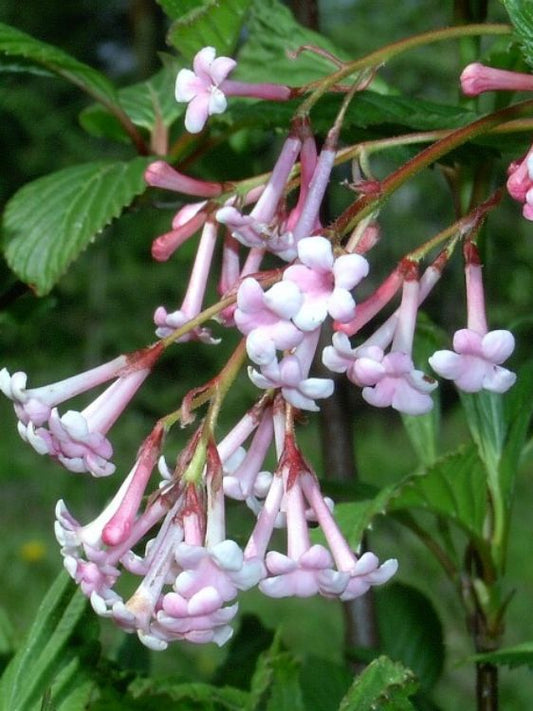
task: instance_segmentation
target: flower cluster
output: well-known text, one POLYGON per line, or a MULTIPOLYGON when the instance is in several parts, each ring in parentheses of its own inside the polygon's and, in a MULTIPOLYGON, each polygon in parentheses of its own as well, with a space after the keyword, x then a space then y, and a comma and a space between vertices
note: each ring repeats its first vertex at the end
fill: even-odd
MULTIPOLYGON (((433 370, 465 391, 507 391, 516 376, 501 365, 514 349, 514 339, 507 330, 488 331, 480 262, 473 235, 464 224, 420 276, 421 256, 407 256, 377 288, 367 284, 367 297, 356 304, 354 291, 370 275, 369 255, 380 234, 373 216, 345 241, 322 225, 321 209, 337 154, 342 109, 318 153, 309 121, 296 117, 269 177, 240 185, 205 181, 185 175, 159 159, 145 170, 147 185, 201 200, 180 205, 169 232, 155 239, 151 253, 157 261, 167 260, 185 241, 201 233, 182 304, 171 312, 161 305, 155 310, 156 344, 46 387, 26 388, 27 375, 0 370, 0 389, 13 401, 20 434, 41 454, 47 454, 71 470, 101 476, 113 474, 112 447, 107 434, 167 347, 193 339, 212 346, 219 341, 204 324, 210 318, 241 333, 241 344, 216 378, 184 395, 181 407, 158 422, 141 447, 133 467, 103 511, 91 523, 80 524, 61 500, 56 507, 56 533, 67 569, 99 614, 110 618, 154 649, 163 649, 173 640, 223 643, 231 636, 239 592, 256 586, 271 597, 320 595, 348 601, 389 580, 398 567, 392 558, 381 565, 373 552, 355 553, 334 521, 333 503, 322 495, 317 477, 297 446, 295 428, 297 410, 312 411, 334 392, 334 378, 313 376, 317 358, 333 374, 345 373, 368 404, 416 416, 431 411, 436 380, 416 367, 413 349, 418 310, 440 278, 457 240, 463 239, 468 324, 453 336, 453 350, 439 350, 428 360, 433 370), (216 433, 217 417, 225 395, 248 355, 248 376, 259 391, 256 404, 220 440, 216 433), (208 402, 208 412, 179 455, 172 469, 161 455, 167 434, 178 420, 184 427, 194 420, 193 410, 208 402), (226 523, 226 499, 244 502, 250 521, 242 547, 229 535, 226 523), (61 403, 110 381, 114 381, 83 410, 58 413, 61 403), (398 307, 356 343, 351 341, 401 292, 398 307), (124 600, 119 581, 129 575, 139 579, 135 592, 124 600), (217 270, 219 302, 205 308, 210 282, 217 270), (336 333, 324 348, 320 336, 328 319, 336 333), (285 546, 279 550, 275 528, 285 530, 285 546), (298 195, 289 195, 298 183, 298 195)), ((207 46, 194 58, 194 71, 181 70, 176 81, 176 99, 188 103, 184 126, 193 134, 202 130, 209 116, 224 111, 229 95, 284 101, 292 95, 287 87, 227 80, 236 65, 207 46)), ((515 183, 529 206, 529 157, 526 181, 523 164, 512 169, 515 183)), ((469 94, 485 90, 490 84, 470 84, 469 94)))

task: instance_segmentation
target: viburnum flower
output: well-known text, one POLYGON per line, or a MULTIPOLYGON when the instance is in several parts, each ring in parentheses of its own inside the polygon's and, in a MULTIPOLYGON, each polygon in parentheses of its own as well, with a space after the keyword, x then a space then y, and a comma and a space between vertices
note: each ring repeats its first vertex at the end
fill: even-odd
POLYGON ((335 258, 331 244, 325 237, 315 236, 301 239, 298 243, 297 248, 299 263, 289 266, 284 272, 283 281, 293 282, 298 286, 303 296, 303 302, 296 315, 291 318, 294 324, 303 331, 311 331, 317 328, 325 319, 328 314, 334 319, 342 323, 351 320, 355 314, 355 302, 350 292, 368 273, 369 268, 367 260, 359 254, 345 254, 335 258))
POLYGON ((387 322, 359 347, 353 349, 345 333, 336 333, 333 339, 333 345, 325 348, 322 357, 323 363, 334 372, 346 372, 349 379, 363 388, 362 395, 368 403, 378 407, 391 406, 401 412, 413 415, 422 414, 432 410, 433 402, 430 394, 437 386, 436 381, 421 371, 415 368, 412 357, 412 347, 418 307, 420 300, 420 284, 414 273, 404 279, 402 301, 397 314, 387 322), (392 339, 391 351, 385 354, 385 349, 392 339))
POLYGON ((62 381, 40 388, 26 389, 27 375, 19 372, 11 376, 5 368, 0 373, 0 389, 14 401, 15 410, 19 418, 18 429, 20 435, 40 454, 48 454, 72 472, 89 472, 96 476, 106 476, 113 473, 115 467, 109 460, 113 452, 111 444, 105 436, 149 374, 153 365, 162 351, 162 346, 157 344, 152 347, 119 357, 108 363, 62 381), (82 412, 69 410, 62 416, 54 406, 113 378, 117 379, 82 412))
POLYGON ((252 361, 260 365, 265 365, 273 360, 277 349, 282 350, 293 348, 303 339, 303 332, 292 323, 291 319, 299 310, 303 302, 303 297, 297 285, 288 281, 278 282, 265 292, 254 278, 248 277, 240 285, 237 295, 237 308, 234 314, 235 322, 239 330, 247 336, 246 343, 247 352, 252 361))
POLYGON ((181 69, 177 76, 175 90, 175 97, 178 102, 185 102, 189 104, 185 115, 185 128, 192 133, 197 133, 201 131, 210 115, 223 113, 227 106, 226 96, 241 96, 281 101, 287 101, 291 95, 290 89, 283 85, 264 83, 254 84, 228 80, 227 76, 236 68, 236 61, 227 57, 216 57, 216 50, 212 47, 204 47, 195 56, 193 62, 193 70, 181 69))
POLYGON ((453 337, 453 351, 445 350, 438 351, 429 358, 430 365, 440 376, 454 381, 457 387, 466 392, 476 392, 482 389, 500 393, 507 391, 516 382, 516 375, 500 365, 513 353, 515 343, 513 335, 507 330, 488 331, 482 279, 482 268, 476 246, 470 242, 465 244, 465 265, 467 312, 467 328, 458 330, 453 337))
MULTIPOLYGON (((519 91, 533 91, 533 75, 489 67, 479 63, 473 63, 464 68, 460 78, 462 90, 468 96, 476 96, 484 92, 496 90, 519 91)), ((508 172, 507 189, 512 198, 519 202, 523 203, 523 216, 529 220, 533 220, 533 160, 532 156, 533 148, 530 148, 527 154, 522 158, 509 164, 508 172)))

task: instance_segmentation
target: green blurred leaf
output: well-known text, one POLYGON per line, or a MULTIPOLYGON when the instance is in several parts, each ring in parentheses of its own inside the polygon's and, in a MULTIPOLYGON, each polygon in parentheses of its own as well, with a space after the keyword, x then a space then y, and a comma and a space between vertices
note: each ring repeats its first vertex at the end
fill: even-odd
POLYGON ((336 70, 337 66, 330 61, 315 53, 307 51, 302 53, 295 59, 290 59, 287 53, 296 50, 303 45, 314 45, 320 47, 342 59, 346 58, 346 54, 340 50, 330 41, 321 35, 300 25, 294 18, 289 9, 277 0, 254 0, 251 8, 249 21, 247 27, 249 38, 238 54, 238 65, 234 76, 251 81, 274 81, 292 86, 299 86, 329 74, 336 70))
POLYGON ((87 607, 87 600, 76 587, 65 572, 59 575, 42 602, 28 636, 0 679, 0 711, 33 711, 40 708, 42 698, 48 688, 53 704, 55 697, 62 701, 63 692, 86 680, 80 674, 80 660, 75 643, 70 650, 69 646, 82 623, 87 607))
POLYGON ((515 478, 517 474, 520 457, 524 447, 533 409, 533 362, 529 362, 519 370, 516 383, 504 399, 504 417, 507 428, 500 465, 500 479, 507 508, 512 505, 515 478))
POLYGON ((173 20, 178 18, 197 7, 199 3, 198 0, 157 0, 157 1, 169 18, 173 20))
POLYGON ((480 545, 484 545, 483 540, 483 529, 487 511, 486 477, 483 465, 474 445, 467 445, 437 460, 434 465, 425 468, 419 473, 408 478, 399 488, 399 493, 389 504, 388 511, 396 511, 412 508, 421 508, 442 516, 459 526, 480 545))
POLYGON ((192 683, 177 683, 175 678, 158 678, 138 678, 128 686, 128 692, 132 699, 137 700, 151 699, 153 697, 162 696, 169 700, 179 702, 192 702, 196 704, 202 704, 202 708, 211 709, 226 709, 230 711, 241 711, 245 708, 250 695, 244 691, 230 687, 218 687, 205 683, 198 682, 192 683))
POLYGON ((383 655, 372 662, 355 681, 339 706, 339 711, 414 711, 415 708, 409 699, 417 690, 417 684, 413 673, 399 663, 392 661, 383 655))
POLYGON ((444 663, 444 642, 441 622, 430 599, 414 587, 400 583, 394 583, 374 590, 380 643, 380 650, 393 660, 400 661, 415 672, 424 690, 430 690, 438 680, 442 672, 444 663))
POLYGON ((191 60, 198 51, 206 46, 212 46, 216 48, 218 55, 227 56, 232 54, 237 43, 251 0, 207 0, 204 4, 195 6, 185 14, 181 14, 171 26, 168 35, 168 40, 186 59, 191 60))
POLYGON ((346 693, 353 680, 353 674, 346 667, 317 656, 306 656, 302 666, 300 677, 305 707, 306 711, 336 711, 342 698, 346 693))
POLYGON ((18 277, 29 285, 40 296, 49 292, 71 263, 103 229, 129 205, 135 197, 145 190, 143 174, 149 158, 137 158, 128 162, 92 162, 68 168, 49 175, 27 184, 14 195, 8 203, 4 214, 2 227, 6 260, 18 277))
POLYGON ((27 67, 35 67, 43 69, 53 74, 58 75, 74 84, 97 100, 107 105, 116 105, 116 92, 114 86, 106 77, 96 70, 72 57, 58 48, 36 39, 25 33, 6 24, 0 23, 0 71, 22 71, 27 67), (24 64, 18 61, 14 63, 13 59, 23 58, 24 64))
POLYGON ((505 665, 510 667, 514 667, 526 665, 533 668, 533 642, 526 642, 515 646, 502 649, 494 652, 479 654, 471 656, 465 661, 469 663, 490 663, 498 665, 505 665))
POLYGON ((504 444, 505 432, 505 424, 503 414, 502 394, 485 391, 473 394, 460 392, 461 401, 472 437, 478 449, 479 455, 489 472, 497 472, 504 444))
POLYGON ((522 46, 525 58, 530 65, 533 66, 533 3, 529 0, 502 0, 505 6, 522 46))
MULTIPOLYGON (((134 124, 149 131, 153 130, 157 122, 161 122, 164 126, 169 127, 184 111, 184 106, 175 101, 174 88, 175 80, 178 69, 177 63, 169 63, 148 80, 119 90, 118 95, 118 102, 134 124)), ((98 137, 103 137, 113 140, 130 141, 128 135, 118 120, 101 105, 95 104, 84 109, 80 115, 80 123, 87 132, 98 137)))
POLYGON ((251 683, 250 698, 245 711, 304 711, 303 697, 299 682, 300 665, 296 658, 290 653, 281 651, 280 638, 276 636, 270 649, 260 656, 251 683))

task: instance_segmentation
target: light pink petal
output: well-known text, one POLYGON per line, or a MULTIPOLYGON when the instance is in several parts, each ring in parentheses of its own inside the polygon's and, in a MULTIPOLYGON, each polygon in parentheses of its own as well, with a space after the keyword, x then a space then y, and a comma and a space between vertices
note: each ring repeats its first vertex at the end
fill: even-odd
POLYGON ((335 565, 332 557, 328 550, 323 546, 318 544, 312 546, 302 554, 299 560, 299 564, 305 568, 312 569, 317 569, 331 568, 335 565))
POLYGON ((205 83, 199 78, 190 69, 181 69, 177 76, 175 87, 175 97, 177 102, 190 102, 195 97, 205 90, 205 83))
POLYGON ((323 323, 327 316, 327 300, 325 299, 319 300, 307 301, 293 318, 293 323, 301 330, 305 332, 309 332, 313 331, 323 323))
POLYGON ((392 407, 402 413, 412 415, 420 415, 428 413, 433 408, 433 402, 431 396, 412 387, 402 378, 398 378, 396 384, 394 393, 391 403, 392 407))
POLYGON ((462 355, 463 353, 470 354, 481 355, 482 351, 481 344, 482 340, 482 336, 478 333, 470 329, 461 329, 454 334, 453 341, 453 350, 462 355))
POLYGON ((307 398, 299 391, 293 388, 282 388, 282 393, 286 401, 298 409, 314 412, 318 412, 320 408, 316 404, 313 399, 307 398))
POLYGON ((280 281, 272 286, 264 295, 264 302, 268 308, 281 318, 285 319, 289 319, 299 312, 303 302, 303 296, 298 286, 294 283, 290 281, 280 281))
POLYGON ((515 346, 515 340, 512 334, 506 330, 495 330, 486 334, 482 340, 482 351, 484 356, 493 363, 500 364, 504 362, 512 353, 515 346))
POLYGON ((289 557, 276 551, 270 551, 266 556, 265 561, 269 572, 275 575, 278 575, 294 571, 298 568, 296 561, 289 557))
POLYGON ((322 399, 330 397, 333 393, 334 389, 334 382, 332 379, 318 378, 309 378, 302 381, 299 386, 299 390, 306 396, 315 399, 315 398, 322 399))
POLYGON ((386 407, 391 406, 395 394, 396 384, 393 378, 386 377, 373 387, 367 387, 363 388, 362 395, 366 402, 377 407, 386 407))
POLYGON ((464 372, 465 368, 464 357, 450 350, 442 350, 434 353, 428 360, 428 361, 435 372, 446 379, 454 380, 464 372))
POLYGON ((477 392, 481 390, 486 376, 492 366, 483 359, 476 356, 461 356, 462 360, 462 372, 454 378, 455 383, 458 388, 466 392, 477 392))
POLYGON ((340 354, 333 346, 327 346, 322 353, 322 362, 330 371, 338 373, 343 373, 353 364, 353 359, 340 354))
POLYGON ((216 48, 208 46, 201 49, 195 56, 193 60, 193 69, 196 74, 210 81, 211 80, 210 73, 211 66, 216 56, 216 48))
POLYGON ((516 381, 516 374, 506 369, 496 365, 491 368, 487 373, 483 381, 483 387, 488 390, 493 392, 502 393, 506 392, 509 388, 513 386, 516 381))
POLYGON ((343 288, 335 288, 328 301, 328 310, 330 315, 333 319, 342 323, 346 323, 353 319, 355 315, 355 302, 349 291, 343 288))
POLYGON ((216 88, 212 88, 209 93, 208 112, 209 115, 220 114, 226 110, 227 106, 227 101, 225 96, 222 91, 216 88))
POLYGON ((191 100, 188 106, 185 117, 185 127, 188 132, 193 133, 198 133, 203 129, 209 115, 209 110, 210 94, 200 94, 191 100))
POLYGON ((211 64, 209 72, 214 84, 217 86, 222 83, 236 66, 237 62, 231 58, 222 56, 215 59, 211 64))
POLYGON ((307 237, 300 240, 297 247, 298 256, 301 262, 314 271, 323 272, 328 272, 332 270, 334 260, 332 247, 330 242, 326 238, 319 236, 314 237, 307 237))
POLYGON ((211 556, 222 569, 228 571, 238 571, 242 568, 243 562, 243 552, 235 541, 227 539, 217 544, 210 549, 211 556))
POLYGON ((350 290, 354 288, 362 279, 368 275, 369 269, 368 261, 362 256, 355 254, 342 255, 336 259, 333 268, 336 286, 350 290))
POLYGON ((356 360, 353 366, 353 373, 360 385, 374 385, 382 379, 385 375, 385 368, 383 364, 371 358, 361 357, 356 360))
POLYGON ((188 603, 188 613, 191 615, 208 615, 221 607, 223 603, 223 600, 215 587, 209 586, 204 588, 203 588, 191 597, 188 603))

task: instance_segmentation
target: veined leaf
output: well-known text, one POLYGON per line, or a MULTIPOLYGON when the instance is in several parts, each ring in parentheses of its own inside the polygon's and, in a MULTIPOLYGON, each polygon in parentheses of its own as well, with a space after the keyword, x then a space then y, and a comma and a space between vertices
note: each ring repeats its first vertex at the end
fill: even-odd
POLYGON ((0 70, 11 71, 20 71, 26 68, 41 68, 53 74, 58 75, 74 84, 97 100, 107 105, 116 105, 116 92, 112 83, 101 73, 59 49, 6 24, 0 22, 0 70))
POLYGON ((30 285, 37 295, 43 295, 49 292, 71 263, 102 230, 130 204, 135 196, 143 192, 145 185, 143 178, 144 170, 150 159, 138 158, 128 162, 94 162, 70 167, 36 180, 26 185, 15 194, 8 203, 4 215, 2 228, 7 262, 20 279, 30 285))
POLYGON ((250 697, 245 711, 304 711, 303 697, 299 682, 300 664, 291 653, 282 651, 278 635, 276 636, 270 649, 260 655, 251 683, 250 697))
POLYGON ((505 6, 519 39, 523 49, 525 58, 530 65, 533 66, 533 4, 528 0, 503 0, 505 6))
POLYGON ((168 41, 176 48, 190 61, 200 49, 206 46, 212 46, 216 48, 218 55, 227 56, 232 54, 237 43, 251 0, 208 0, 199 7, 197 3, 194 8, 185 14, 181 14, 172 25, 168 34, 168 41))
POLYGON ((169 18, 173 20, 177 19, 191 10, 198 7, 198 0, 157 0, 157 1, 169 18))
POLYGON ((346 58, 345 54, 326 38, 304 27, 297 22, 287 7, 277 0, 254 0, 250 13, 250 19, 247 25, 249 36, 238 55, 238 65, 234 76, 251 81, 274 81, 292 86, 299 86, 329 74, 336 70, 337 66, 325 58, 315 53, 305 51, 295 60, 290 59, 287 53, 298 49, 303 45, 315 45, 342 59, 346 58))
POLYGON ((486 476, 483 464, 474 445, 460 447, 454 452, 437 460, 434 465, 424 468, 420 474, 409 477, 400 489, 398 496, 390 500, 388 511, 397 511, 410 508, 421 508, 446 518, 460 527, 478 542, 482 542, 483 528, 487 513, 486 476))
POLYGON ((62 683, 69 683, 79 668, 79 660, 74 649, 68 651, 68 643, 80 624, 87 608, 87 601, 72 582, 64 571, 59 575, 41 604, 34 623, 25 641, 8 666, 0 682, 0 711, 32 711, 39 709, 41 697, 52 685, 58 674, 63 673, 62 683))
MULTIPOLYGON (((176 76, 178 70, 177 66, 165 65, 162 69, 146 81, 118 90, 118 101, 130 119, 135 125, 152 131, 158 120, 168 127, 174 122, 177 117, 184 113, 184 105, 177 102, 174 96, 174 88, 176 76)), ((101 105, 95 104, 83 110, 80 115, 80 122, 85 129, 90 134, 115 140, 129 141, 128 135, 116 118, 101 105)))
POLYGON ((249 696, 247 692, 231 687, 218 687, 205 683, 198 682, 188 683, 178 683, 172 678, 143 678, 139 677, 129 685, 128 692, 133 700, 142 699, 146 697, 165 697, 170 701, 183 702, 191 701, 210 709, 214 703, 220 708, 230 711, 242 711, 246 706, 249 696))
POLYGON ((355 681, 339 706, 339 711, 373 711, 379 709, 379 711, 414 711, 415 708, 409 699, 417 690, 417 684, 413 672, 399 663, 395 662, 382 655, 372 662, 355 681))

